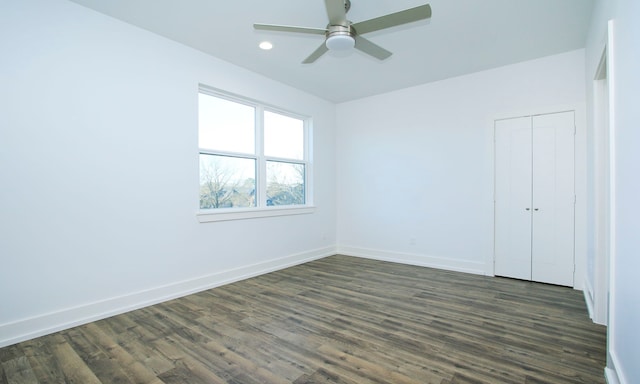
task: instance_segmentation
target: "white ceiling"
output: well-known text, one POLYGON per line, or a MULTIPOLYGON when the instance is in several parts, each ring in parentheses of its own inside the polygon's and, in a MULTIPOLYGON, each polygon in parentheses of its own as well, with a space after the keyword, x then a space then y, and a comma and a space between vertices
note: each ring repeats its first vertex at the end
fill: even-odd
POLYGON ((300 63, 324 41, 322 36, 253 30, 253 22, 324 28, 328 22, 323 0, 226 0, 71 0, 77 3, 150 31, 333 102, 342 102, 385 92, 577 49, 583 49, 594 0, 353 0, 347 17, 354 23, 430 2, 433 18, 364 35, 373 42, 393 52, 393 56, 382 62, 356 51, 344 58, 326 54, 313 64, 300 63), (270 51, 261 51, 257 45, 264 40, 272 41, 274 48, 270 51))

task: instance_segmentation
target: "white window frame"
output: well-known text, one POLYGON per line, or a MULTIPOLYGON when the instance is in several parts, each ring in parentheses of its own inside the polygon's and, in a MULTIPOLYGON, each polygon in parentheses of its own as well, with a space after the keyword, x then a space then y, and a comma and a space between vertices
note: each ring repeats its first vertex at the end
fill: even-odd
MULTIPOLYGON (((198 159, 201 154, 218 155, 252 159, 256 159, 256 177, 255 181, 256 195, 256 207, 232 208, 198 209, 196 213, 199 223, 293 215, 308 214, 315 212, 313 201, 313 172, 311 154, 311 136, 312 121, 311 117, 305 116, 261 102, 233 94, 201 84, 198 89, 198 94, 202 93, 255 108, 255 149, 254 154, 241 154, 200 148, 198 142, 198 159), (263 117, 265 111, 271 112, 302 120, 303 124, 304 155, 302 160, 264 156, 264 142, 263 138, 264 130, 263 117), (296 205, 266 206, 266 188, 267 184, 266 175, 266 165, 268 161, 273 161, 297 164, 303 164, 305 168, 304 182, 305 190, 305 204, 296 205)), ((198 173, 197 189, 198 193, 196 201, 199 208, 200 190, 200 165, 198 160, 198 173)))

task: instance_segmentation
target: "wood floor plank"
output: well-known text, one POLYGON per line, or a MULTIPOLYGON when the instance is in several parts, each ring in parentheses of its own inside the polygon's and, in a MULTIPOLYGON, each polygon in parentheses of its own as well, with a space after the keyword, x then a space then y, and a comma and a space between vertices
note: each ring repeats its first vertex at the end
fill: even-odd
POLYGON ((89 368, 78 354, 62 335, 62 333, 52 335, 51 339, 53 343, 52 348, 53 357, 57 360, 65 378, 65 382, 77 384, 101 384, 100 380, 96 377, 95 373, 89 368))
POLYGON ((8 384, 37 384, 39 383, 26 356, 20 356, 2 363, 2 368, 7 378, 8 384))
POLYGON ((205 365, 214 372, 224 372, 225 376, 236 378, 242 377, 248 373, 256 379, 251 380, 247 377, 242 380, 246 383, 285 382, 283 378, 274 375, 267 369, 242 356, 222 343, 222 338, 213 339, 208 336, 197 327, 193 326, 193 321, 187 317, 176 316, 169 308, 164 308, 162 322, 176 333, 167 338, 177 345, 184 345, 184 349, 189 356, 205 365))
POLYGON ((64 374, 58 360, 54 356, 51 346, 51 342, 53 342, 53 337, 49 336, 45 336, 24 342, 20 344, 25 355, 29 360, 35 374, 40 384, 53 384, 65 382, 64 374))
POLYGON ((162 374, 175 368, 175 364, 164 356, 151 347, 150 342, 157 339, 153 334, 144 328, 143 324, 139 324, 133 319, 137 313, 130 313, 103 320, 94 324, 111 339, 140 364, 152 372, 157 376, 162 374))
POLYGON ((8 382, 7 375, 6 375, 2 366, 2 364, 0 364, 0 384, 8 384, 8 382))
POLYGON ((83 361, 86 365, 101 382, 120 383, 126 383, 135 381, 122 369, 122 363, 115 360, 110 357, 91 336, 91 327, 87 326, 82 328, 74 328, 64 332, 67 341, 72 348, 82 357, 83 361))
POLYGON ((172 340, 159 339, 153 342, 155 349, 175 362, 175 368, 160 375, 159 378, 168 383, 172 382, 177 379, 183 380, 179 382, 191 382, 213 384, 221 384, 230 382, 225 379, 226 373, 219 375, 197 359, 192 358, 180 345, 172 340))
MULTIPOLYGON (((136 359, 117 343, 106 333, 98 326, 94 322, 86 325, 83 329, 89 341, 104 351, 105 355, 122 369, 128 379, 130 379, 126 381, 138 384, 163 384, 161 380, 157 377, 155 373, 144 364, 136 359)), ((106 380, 100 379, 104 382, 106 380)))
POLYGON ((197 383, 329 383, 352 384, 392 383, 419 384, 493 384, 498 383, 537 384, 604 383, 606 329, 589 321, 581 292, 566 288, 523 281, 466 274, 337 255, 209 290, 0 349, 0 383, 147 383, 152 384, 197 383))

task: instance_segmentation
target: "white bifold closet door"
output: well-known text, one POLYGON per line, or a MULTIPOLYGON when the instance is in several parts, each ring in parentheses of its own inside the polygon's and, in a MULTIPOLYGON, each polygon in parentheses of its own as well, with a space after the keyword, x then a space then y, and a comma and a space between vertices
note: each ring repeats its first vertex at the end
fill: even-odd
POLYGON ((574 114, 567 112, 499 120, 495 122, 495 257, 494 271, 495 275, 568 286, 574 286, 574 215, 575 203, 574 180, 574 139, 575 135, 574 114))

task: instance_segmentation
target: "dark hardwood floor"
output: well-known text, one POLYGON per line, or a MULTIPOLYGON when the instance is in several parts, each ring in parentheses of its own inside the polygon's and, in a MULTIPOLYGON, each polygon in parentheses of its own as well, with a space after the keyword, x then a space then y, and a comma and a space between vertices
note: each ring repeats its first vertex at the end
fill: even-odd
POLYGON ((508 279, 472 275, 342 256, 334 256, 203 292, 0 349, 0 383, 297 383, 418 383, 455 384, 490 383, 604 383, 606 329, 589 321, 581 292, 566 288, 508 279))

